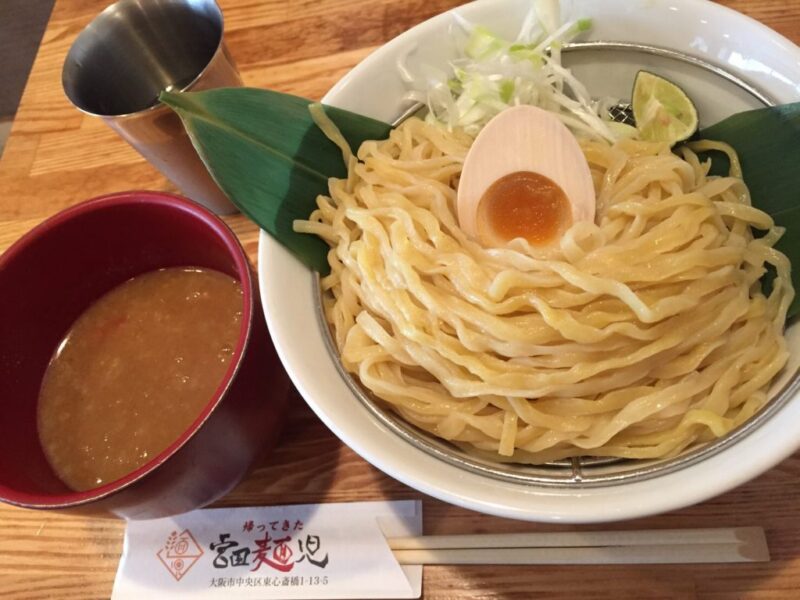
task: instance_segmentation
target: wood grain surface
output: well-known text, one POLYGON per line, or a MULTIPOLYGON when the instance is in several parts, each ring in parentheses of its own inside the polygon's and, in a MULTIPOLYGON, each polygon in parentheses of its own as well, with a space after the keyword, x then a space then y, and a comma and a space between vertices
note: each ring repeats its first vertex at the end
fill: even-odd
MULTIPOLYGON (((423 596, 433 599, 480 598, 769 598, 800 598, 800 453, 755 480, 703 504, 659 516, 615 525, 620 528, 764 526, 773 558, 770 563, 727 565, 504 567, 426 567, 423 596)), ((109 0, 57 0, 40 48, 0 166, 0 251, 43 219, 63 208, 96 195, 130 189, 172 190, 168 182, 100 121, 81 115, 67 103, 60 86, 61 63, 75 36, 109 0)), ((247 84, 318 98, 345 73, 378 46, 417 23, 460 3, 454 0, 220 0, 225 12, 228 44, 247 84)), ((293 396, 290 420, 277 450, 217 506, 226 506, 421 498, 424 503, 424 531, 428 534, 506 532, 578 529, 516 522, 482 515, 433 500, 380 473, 336 439, 297 396, 293 396)), ((0 597, 5 599, 72 598, 109 598, 122 546, 124 522, 61 515, 0 505, 0 597)), ((800 43, 800 0, 724 0, 726 4, 770 26, 794 41, 800 43)), ((227 219, 255 260, 258 230, 242 216, 227 219)))

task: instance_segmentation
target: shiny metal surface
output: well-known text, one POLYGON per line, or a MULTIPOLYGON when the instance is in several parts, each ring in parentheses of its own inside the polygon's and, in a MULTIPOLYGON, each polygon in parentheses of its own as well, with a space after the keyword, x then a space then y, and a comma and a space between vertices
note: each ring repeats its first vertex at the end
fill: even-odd
POLYGON ((89 115, 101 118, 189 197, 220 214, 232 213, 236 210, 215 184, 197 155, 177 116, 169 109, 159 104, 158 95, 163 90, 199 90, 243 85, 241 79, 223 41, 223 15, 214 0, 120 0, 103 11, 82 31, 69 51, 63 66, 62 81, 65 93, 76 108, 89 115))
POLYGON ((630 52, 636 52, 664 57, 693 65, 727 80, 748 93, 766 106, 772 106, 777 103, 768 95, 747 82, 719 66, 688 54, 674 50, 660 47, 628 42, 590 41, 592 42, 571 42, 563 46, 562 53, 566 53, 599 50, 612 50, 630 52))
MULTIPOLYGON (((688 54, 670 49, 661 47, 627 42, 593 41, 589 42, 571 42, 564 45, 561 50, 565 63, 568 62, 570 54, 584 53, 596 51, 617 51, 631 53, 641 53, 670 59, 689 64, 711 73, 724 79, 741 89, 766 106, 774 106, 777 102, 766 93, 719 66, 688 54)), ((424 113, 426 106, 421 102, 415 102, 404 109, 390 124, 395 127, 412 116, 424 113)), ((623 102, 612 108, 612 119, 629 124, 633 124, 632 116, 629 103, 623 102)))
MULTIPOLYGON (((477 456, 423 431, 408 423, 388 409, 344 369, 331 332, 324 315, 319 278, 317 274, 313 288, 318 322, 331 357, 339 373, 352 392, 379 423, 415 447, 440 460, 468 471, 498 480, 530 485, 535 487, 576 489, 620 485, 650 479, 686 468, 722 451, 756 430, 786 404, 800 389, 800 373, 796 373, 762 410, 742 425, 720 439, 691 449, 675 457, 655 460, 633 460, 586 456, 540 465, 498 462, 497 458, 477 456)), ((742 89, 765 105, 775 105, 774 100, 759 90, 718 66, 676 51, 638 44, 610 42, 571 43, 563 48, 564 53, 599 50, 617 50, 627 52, 643 52, 686 62, 724 78, 742 89)), ((425 104, 415 103, 402 111, 391 125, 396 126, 408 118, 425 110, 425 104)), ((621 121, 628 105, 624 102, 618 105, 621 121)))
POLYGON ((87 113, 99 116, 120 116, 138 112, 156 106, 159 92, 165 89, 185 89, 199 76, 210 62, 222 42, 223 28, 222 15, 214 0, 123 0, 108 7, 90 23, 78 37, 67 55, 62 74, 65 93, 75 106, 87 113))

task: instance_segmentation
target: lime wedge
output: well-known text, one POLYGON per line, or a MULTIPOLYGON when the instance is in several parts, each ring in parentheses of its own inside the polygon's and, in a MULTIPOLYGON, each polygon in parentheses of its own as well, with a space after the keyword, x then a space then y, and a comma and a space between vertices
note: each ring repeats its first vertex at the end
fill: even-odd
POLYGON ((679 86, 664 78, 641 69, 635 78, 632 97, 632 108, 640 139, 647 141, 666 142, 673 144, 688 138, 697 130, 698 124, 697 110, 688 96, 679 86))

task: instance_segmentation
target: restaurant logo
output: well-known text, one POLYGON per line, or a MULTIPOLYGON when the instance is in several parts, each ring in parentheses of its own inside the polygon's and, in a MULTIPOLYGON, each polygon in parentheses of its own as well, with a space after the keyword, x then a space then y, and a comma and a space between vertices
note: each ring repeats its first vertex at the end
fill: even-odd
POLYGON ((178 534, 175 530, 170 534, 164 545, 156 554, 163 564, 174 578, 178 582, 200 558, 203 554, 203 551, 196 541, 189 530, 187 529, 178 534))

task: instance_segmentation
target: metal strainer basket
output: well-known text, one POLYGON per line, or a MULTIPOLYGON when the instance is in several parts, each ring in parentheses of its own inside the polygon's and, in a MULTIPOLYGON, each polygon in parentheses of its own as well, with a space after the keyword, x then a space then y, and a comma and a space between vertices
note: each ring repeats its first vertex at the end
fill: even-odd
POLYGON ((442 461, 468 471, 503 481, 542 487, 578 488, 597 487, 632 483, 668 474, 704 460, 735 444, 767 421, 789 401, 800 389, 800 373, 796 373, 760 412, 719 440, 695 447, 675 457, 655 460, 636 460, 585 456, 539 465, 530 465, 515 463, 503 463, 477 457, 408 423, 385 407, 344 368, 323 311, 319 275, 314 278, 314 292, 318 325, 321 329, 327 349, 340 375, 353 394, 378 422, 411 445, 442 461))
MULTIPOLYGON (((795 373, 762 410, 746 422, 723 437, 711 442, 691 448, 676 457, 652 460, 636 460, 585 456, 539 465, 504 463, 475 456, 408 423, 386 408, 349 373, 343 367, 323 311, 319 277, 315 277, 314 292, 318 324, 323 332, 327 349, 340 375, 355 396, 377 421, 409 444, 442 461, 468 471, 502 481, 538 487, 579 489, 627 484, 663 476, 705 460, 733 445, 757 429, 783 407, 800 389, 800 373, 795 373)), ((566 45, 562 51, 567 54, 585 51, 636 52, 687 63, 697 68, 709 71, 735 85, 767 106, 775 104, 769 97, 724 69, 691 56, 671 50, 638 44, 610 42, 585 42, 566 45)), ((616 108, 616 119, 621 121, 630 118, 629 104, 622 102, 616 108)), ((409 107, 395 120, 394 125, 419 112, 422 106, 418 104, 409 107)))

